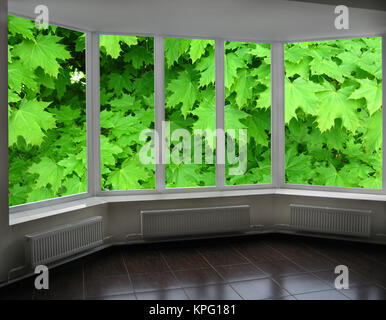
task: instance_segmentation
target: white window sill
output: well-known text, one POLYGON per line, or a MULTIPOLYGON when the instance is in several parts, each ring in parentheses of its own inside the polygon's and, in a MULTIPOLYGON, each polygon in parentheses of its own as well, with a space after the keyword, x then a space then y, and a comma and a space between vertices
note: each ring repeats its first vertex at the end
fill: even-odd
POLYGON ((315 197, 356 200, 379 201, 386 201, 386 195, 378 194, 353 193, 294 189, 271 189, 239 190, 231 190, 215 191, 180 193, 141 194, 131 195, 114 195, 91 197, 83 199, 36 209, 22 211, 10 214, 9 224, 14 225, 34 220, 91 207, 107 203, 132 202, 166 200, 193 199, 231 197, 261 195, 285 195, 292 196, 315 197))
POLYGON ((22 211, 10 214, 9 219, 9 224, 14 225, 30 221, 60 214, 74 211, 106 203, 100 198, 95 197, 91 197, 80 200, 72 201, 55 205, 47 206, 40 208, 22 211))

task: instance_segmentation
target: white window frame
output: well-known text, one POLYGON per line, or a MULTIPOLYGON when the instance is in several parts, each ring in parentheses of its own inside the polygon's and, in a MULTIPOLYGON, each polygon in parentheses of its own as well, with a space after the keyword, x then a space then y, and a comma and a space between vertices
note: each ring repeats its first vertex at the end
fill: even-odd
MULTIPOLYGON (((285 131, 284 112, 285 108, 284 75, 284 47, 285 43, 316 41, 345 39, 369 37, 382 37, 382 75, 385 80, 386 68, 386 34, 374 34, 345 37, 319 38, 285 41, 261 41, 253 39, 210 38, 215 41, 216 89, 216 126, 219 130, 224 128, 224 110, 225 104, 224 89, 224 41, 232 41, 262 43, 269 43, 271 47, 271 184, 225 185, 225 165, 219 165, 217 159, 225 156, 225 141, 216 141, 216 186, 177 188, 165 188, 165 168, 164 161, 155 164, 155 189, 131 190, 117 190, 101 191, 100 154, 100 91, 99 38, 100 34, 152 37, 154 41, 154 102, 155 130, 163 137, 161 124, 165 117, 164 43, 164 38, 209 39, 208 37, 198 37, 175 35, 91 32, 60 24, 49 22, 53 25, 84 33, 86 37, 86 108, 87 146, 87 169, 88 189, 85 193, 66 196, 9 207, 9 212, 13 213, 35 209, 93 197, 144 195, 175 194, 187 193, 187 198, 192 198, 192 193, 197 192, 243 190, 265 190, 292 189, 349 193, 386 195, 386 168, 385 164, 386 142, 386 112, 384 107, 386 103, 386 86, 383 84, 382 126, 383 144, 382 189, 372 189, 294 184, 285 184, 285 131)), ((161 139, 162 143, 155 148, 157 159, 164 159, 164 139, 161 139)), ((32 18, 9 12, 8 14, 32 20, 32 18)))
MULTIPOLYGON (((386 195, 386 155, 385 157, 386 149, 386 110, 386 85, 382 82, 382 189, 377 189, 350 187, 322 186, 318 185, 296 184, 289 184, 285 183, 285 125, 284 121, 285 105, 284 97, 283 100, 282 107, 278 110, 281 114, 276 125, 281 129, 279 145, 281 158, 278 172, 279 171, 281 177, 279 187, 281 189, 291 189, 306 190, 351 193, 373 194, 380 195, 386 195)), ((372 37, 382 37, 382 81, 385 79, 386 71, 386 35, 382 34, 367 34, 363 35, 344 37, 322 38, 295 40, 287 41, 283 42, 283 69, 282 67, 283 76, 282 91, 284 96, 284 45, 288 43, 313 42, 333 40, 354 39, 372 37)))
MULTIPOLYGON (((93 104, 93 94, 91 91, 92 88, 89 74, 92 73, 91 57, 92 49, 90 46, 93 33, 77 28, 49 21, 49 25, 56 26, 70 30, 80 32, 85 34, 85 48, 86 82, 86 94, 85 98, 86 102, 86 125, 87 147, 87 185, 88 187, 86 192, 77 194, 59 197, 33 202, 13 206, 9 207, 9 212, 10 214, 28 210, 36 209, 73 201, 85 199, 96 195, 93 189, 95 182, 93 172, 90 168, 93 168, 95 162, 92 156, 94 152, 96 143, 93 133, 92 119, 95 117, 95 114, 90 106, 93 104)), ((8 15, 9 15, 34 21, 34 18, 33 18, 8 11, 8 15)))

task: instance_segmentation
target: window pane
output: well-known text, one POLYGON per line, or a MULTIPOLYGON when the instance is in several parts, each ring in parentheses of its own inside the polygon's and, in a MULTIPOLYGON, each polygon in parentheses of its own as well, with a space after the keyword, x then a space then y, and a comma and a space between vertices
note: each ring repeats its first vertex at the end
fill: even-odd
POLYGON ((226 185, 258 184, 271 184, 271 101, 270 44, 265 44, 241 42, 225 42, 225 116, 226 148, 226 185))
POLYGON ((153 38, 145 37, 106 35, 100 35, 100 86, 101 166, 101 190, 110 190, 149 189, 155 188, 155 166, 154 161, 146 162, 140 157, 142 149, 149 145, 148 139, 142 137, 142 133, 154 128, 154 73, 153 38))
POLYGON ((169 132, 169 143, 166 149, 166 161, 170 160, 166 167, 166 188, 183 187, 214 186, 216 182, 215 163, 215 131, 216 127, 215 112, 215 40, 185 39, 167 38, 164 43, 165 57, 165 121, 166 132, 169 132))
POLYGON ((86 103, 85 96, 85 34, 54 26, 49 26, 45 29, 36 29, 33 21, 17 17, 9 16, 8 26, 8 100, 9 142, 9 206, 80 193, 87 191, 86 103))
POLYGON ((287 44, 285 48, 285 124, 286 152, 285 157, 286 183, 382 189, 382 38, 373 38, 351 39, 315 42, 287 44))

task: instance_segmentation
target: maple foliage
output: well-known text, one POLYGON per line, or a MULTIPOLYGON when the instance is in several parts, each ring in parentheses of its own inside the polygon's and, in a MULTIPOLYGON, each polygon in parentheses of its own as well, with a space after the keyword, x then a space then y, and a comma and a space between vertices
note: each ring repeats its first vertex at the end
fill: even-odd
POLYGON ((365 188, 382 188, 382 38, 378 37, 287 44, 285 48, 285 123, 286 155, 285 153, 286 183, 365 188))
POLYGON ((50 25, 47 29, 36 29, 33 21, 9 15, 8 31, 8 109, 9 131, 9 206, 15 205, 68 195, 87 192, 86 105, 85 82, 85 37, 82 33, 50 25))
MULTIPOLYGON (((382 188, 382 98, 381 37, 289 44, 285 48, 285 153, 286 183, 371 188, 382 188)), ((85 85, 85 34, 53 26, 38 31, 30 20, 9 16, 8 56, 9 182, 9 204, 14 205, 85 192, 87 188, 86 102, 85 85)), ((100 35, 100 124, 101 190, 155 189, 155 164, 142 164, 139 160, 139 151, 148 142, 139 138, 141 130, 154 128, 154 43, 151 37, 100 35)), ((270 45, 266 44, 226 41, 224 54, 225 114, 225 129, 236 129, 236 134, 230 136, 237 157, 239 144, 238 129, 247 129, 247 168, 241 175, 229 175, 229 169, 238 165, 226 163, 226 185, 271 183, 271 68, 270 45)), ((194 129, 215 130, 215 46, 213 40, 165 38, 165 120, 170 121, 170 130, 185 129, 191 134, 193 147, 189 162, 194 163, 194 129)), ((216 184, 215 161, 216 141, 207 141, 202 144, 202 164, 166 164, 166 188, 183 187, 212 186, 216 184), (214 157, 214 163, 205 163, 204 150, 210 150, 214 157)), ((179 142, 173 141, 170 150, 179 142)))

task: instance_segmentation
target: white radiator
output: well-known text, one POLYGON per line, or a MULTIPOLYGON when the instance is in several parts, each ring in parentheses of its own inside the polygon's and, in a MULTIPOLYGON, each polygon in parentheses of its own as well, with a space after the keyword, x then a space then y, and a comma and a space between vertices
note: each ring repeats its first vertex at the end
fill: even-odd
POLYGON ((240 231, 244 231, 250 228, 250 218, 249 213, 250 209, 250 205, 241 205, 239 206, 209 207, 205 208, 181 209, 155 210, 141 211, 142 229, 143 238, 152 237, 173 236, 231 232, 240 231))
POLYGON ((103 244, 103 230, 102 217, 98 216, 75 223, 66 225, 47 231, 26 235, 28 241, 27 250, 27 257, 33 267, 42 264, 46 264, 72 255, 103 244))
POLYGON ((311 231, 324 233, 348 235, 354 236, 369 237, 371 230, 371 210, 366 210, 348 209, 298 205, 290 204, 290 226, 295 229, 307 231, 311 231))

